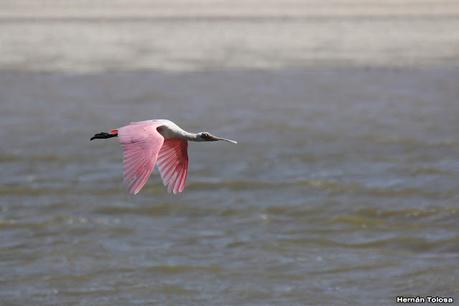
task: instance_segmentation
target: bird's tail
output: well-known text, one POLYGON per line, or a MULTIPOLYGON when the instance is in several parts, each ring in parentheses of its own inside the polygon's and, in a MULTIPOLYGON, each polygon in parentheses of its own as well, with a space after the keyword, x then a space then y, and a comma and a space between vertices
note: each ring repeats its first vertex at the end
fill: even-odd
POLYGON ((119 136, 118 135, 118 130, 113 130, 109 133, 103 132, 95 134, 94 136, 90 138, 91 141, 95 139, 106 139, 119 136))

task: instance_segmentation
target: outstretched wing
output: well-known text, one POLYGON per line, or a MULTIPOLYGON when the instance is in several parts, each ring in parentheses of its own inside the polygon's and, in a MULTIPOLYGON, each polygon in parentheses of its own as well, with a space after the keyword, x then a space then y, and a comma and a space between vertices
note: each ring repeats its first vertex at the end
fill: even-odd
POLYGON ((184 190, 188 172, 188 158, 187 149, 188 143, 186 140, 176 139, 165 139, 158 156, 157 165, 164 184, 168 188, 168 192, 172 192, 175 194, 184 190))
POLYGON ((130 124, 119 129, 118 134, 119 140, 123 147, 124 161, 124 182, 127 186, 130 193, 137 194, 146 183, 153 170, 157 160, 159 151, 163 145, 164 139, 162 135, 155 129, 160 125, 150 122, 130 124))

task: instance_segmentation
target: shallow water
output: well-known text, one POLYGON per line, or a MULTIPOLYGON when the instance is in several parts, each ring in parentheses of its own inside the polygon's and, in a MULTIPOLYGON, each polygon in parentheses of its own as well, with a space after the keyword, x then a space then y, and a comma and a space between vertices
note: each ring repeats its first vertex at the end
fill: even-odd
POLYGON ((77 75, 60 73, 0 72, 0 163, 2 171, 0 178, 0 294, 3 305, 115 305, 176 304, 327 305, 345 304, 385 305, 393 303, 395 295, 439 295, 459 297, 459 237, 459 120, 459 71, 455 69, 322 69, 263 71, 246 70, 179 73, 147 72, 124 72, 77 75), (122 185, 121 148, 114 140, 88 142, 94 133, 118 127, 130 121, 167 117, 191 132, 203 130, 240 141, 238 145, 223 143, 191 144, 189 181, 184 193, 176 196, 167 194, 156 173, 138 196, 129 196, 122 185))

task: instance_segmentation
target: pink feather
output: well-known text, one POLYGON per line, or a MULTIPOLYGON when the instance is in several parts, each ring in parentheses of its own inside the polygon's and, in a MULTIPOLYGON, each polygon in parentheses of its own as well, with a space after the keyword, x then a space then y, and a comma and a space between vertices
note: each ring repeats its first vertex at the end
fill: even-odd
POLYGON ((119 140, 122 145, 124 154, 124 182, 127 186, 130 193, 136 194, 143 188, 154 169, 156 163, 160 172, 164 185, 168 187, 168 192, 175 194, 184 190, 188 172, 188 167, 187 140, 179 139, 166 139, 158 132, 157 128, 163 124, 151 120, 146 121, 133 122, 129 125, 118 129, 119 140))
POLYGON ((188 158, 187 149, 188 143, 186 140, 178 139, 166 139, 163 144, 158 156, 157 163, 164 185, 168 187, 168 192, 171 192, 175 194, 184 190, 188 172, 188 158))
POLYGON ((144 123, 132 124, 118 129, 119 140, 122 145, 124 154, 124 181, 127 186, 130 193, 137 194, 146 183, 154 168, 160 150, 163 144, 164 140, 163 136, 155 129, 160 125, 146 122, 144 123))

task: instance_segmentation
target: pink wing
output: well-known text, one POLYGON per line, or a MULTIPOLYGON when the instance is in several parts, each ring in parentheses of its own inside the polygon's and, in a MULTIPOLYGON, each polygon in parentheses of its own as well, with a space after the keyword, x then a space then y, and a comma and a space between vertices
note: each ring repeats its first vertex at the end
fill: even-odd
POLYGON ((186 140, 176 139, 166 139, 159 153, 157 163, 164 185, 168 187, 168 192, 172 192, 175 194, 184 190, 188 171, 188 160, 187 149, 188 143, 186 140))
POLYGON ((119 142, 122 144, 124 156, 124 181, 128 188, 130 193, 137 194, 146 183, 154 168, 159 153, 164 141, 163 136, 155 129, 161 124, 155 124, 149 120, 144 123, 137 123, 128 125, 118 129, 119 142))

